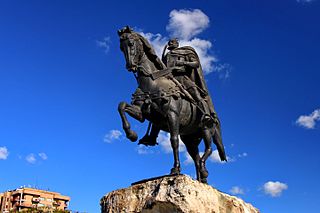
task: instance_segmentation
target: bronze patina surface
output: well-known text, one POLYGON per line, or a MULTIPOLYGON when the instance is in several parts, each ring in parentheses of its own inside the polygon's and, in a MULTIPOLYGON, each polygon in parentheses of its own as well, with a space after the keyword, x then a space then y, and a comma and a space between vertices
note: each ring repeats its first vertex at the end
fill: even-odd
POLYGON ((165 47, 163 53, 162 60, 157 56, 152 46, 145 38, 128 27, 126 27, 118 31, 120 39, 120 47, 125 57, 127 70, 134 73, 138 83, 138 87, 133 95, 131 104, 124 102, 120 103, 118 109, 127 138, 134 142, 138 139, 137 134, 131 129, 129 121, 127 120, 126 113, 141 122, 148 120, 150 121, 147 133, 138 143, 148 145, 157 145, 156 139, 160 130, 162 130, 170 133, 170 140, 173 151, 174 161, 173 167, 170 174, 175 175, 180 174, 179 145, 179 136, 186 147, 195 164, 197 180, 206 183, 208 175, 205 163, 212 152, 212 142, 216 145, 221 161, 227 160, 221 137, 220 124, 205 82, 199 58, 195 50, 189 46, 179 47, 179 43, 177 39, 171 39, 165 47), (198 146, 203 139, 205 146, 205 153, 200 157, 198 146))

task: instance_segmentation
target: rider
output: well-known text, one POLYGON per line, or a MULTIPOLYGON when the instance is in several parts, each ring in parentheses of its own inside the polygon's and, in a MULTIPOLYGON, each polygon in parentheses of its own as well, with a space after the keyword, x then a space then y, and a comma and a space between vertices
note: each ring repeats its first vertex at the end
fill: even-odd
POLYGON ((203 113, 202 122, 206 125, 213 125, 213 119, 210 115, 210 112, 208 104, 204 98, 208 95, 207 89, 203 77, 202 70, 199 59, 197 54, 193 48, 189 46, 179 47, 178 39, 174 38, 169 40, 167 48, 170 51, 165 55, 163 54, 162 60, 167 67, 173 69, 173 74, 174 78, 178 80, 184 87, 191 96, 203 113))
MULTIPOLYGON (((193 100, 189 100, 194 102, 199 107, 203 114, 201 121, 205 127, 211 127, 213 123, 218 121, 216 114, 203 77, 202 69, 200 63, 199 58, 196 52, 192 47, 188 46, 179 47, 179 41, 175 38, 170 40, 163 50, 162 61, 167 67, 172 69, 172 73, 174 78, 182 85, 186 93, 190 94, 193 100), (166 55, 165 53, 166 49, 170 50, 166 55)), ((157 144, 156 139, 159 133, 160 128, 153 124, 150 135, 146 134, 138 143, 148 145, 153 145, 157 144)))

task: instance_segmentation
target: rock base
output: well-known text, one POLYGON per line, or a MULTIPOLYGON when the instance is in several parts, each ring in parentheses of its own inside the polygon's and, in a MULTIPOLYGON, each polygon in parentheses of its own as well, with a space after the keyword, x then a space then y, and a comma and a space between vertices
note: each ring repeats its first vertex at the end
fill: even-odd
POLYGON ((238 198, 221 192, 210 186, 191 179, 189 176, 183 175, 177 176, 166 176, 138 182, 130 187, 113 191, 103 197, 100 202, 102 213, 183 213, 259 213, 258 209, 238 198))

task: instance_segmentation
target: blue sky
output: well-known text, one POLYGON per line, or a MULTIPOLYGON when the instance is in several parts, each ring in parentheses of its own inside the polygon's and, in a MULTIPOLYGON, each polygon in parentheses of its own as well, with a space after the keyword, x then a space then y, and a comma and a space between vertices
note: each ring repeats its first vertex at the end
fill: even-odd
MULTIPOLYGON (((134 77, 126 71, 124 58, 119 49, 119 43, 116 31, 124 26, 129 25, 144 33, 158 49, 173 35, 180 37, 184 43, 197 45, 207 72, 206 80, 222 125, 224 143, 230 163, 220 164, 213 154, 207 165, 210 173, 209 184, 227 193, 233 193, 251 203, 263 212, 281 213, 319 212, 318 199, 320 172, 319 140, 320 136, 320 72, 319 52, 320 46, 320 1, 287 0, 279 1, 160 1, 118 1, 114 2, 104 1, 4 1, 0 2, 0 145, 0 191, 29 185, 52 190, 71 196, 70 209, 89 212, 99 212, 99 199, 109 191, 129 186, 133 182, 146 178, 169 173, 173 160, 167 145, 167 134, 161 133, 158 147, 144 148, 130 142, 123 136, 120 119, 117 112, 117 105, 121 100, 129 101, 136 87, 134 77), (182 27, 171 30, 179 15, 183 15, 182 27)), ((195 172, 181 147, 182 172, 194 177, 195 172)), ((145 132, 147 123, 142 125, 131 118, 133 128, 142 136, 145 132)))

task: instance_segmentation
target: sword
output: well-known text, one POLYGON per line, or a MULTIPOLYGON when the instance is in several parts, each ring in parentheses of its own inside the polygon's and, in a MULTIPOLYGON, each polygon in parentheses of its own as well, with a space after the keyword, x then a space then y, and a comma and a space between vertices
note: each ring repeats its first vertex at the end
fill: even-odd
MULTIPOLYGON (((199 106, 199 102, 198 104, 191 95, 183 86, 178 80, 171 76, 169 78, 179 87, 181 91, 185 96, 187 99, 188 100, 192 103, 200 110, 203 115, 208 114, 199 106)), ((209 113, 208 116, 210 116, 214 121, 214 119, 209 113)), ((217 123, 216 121, 215 123, 217 123)))

